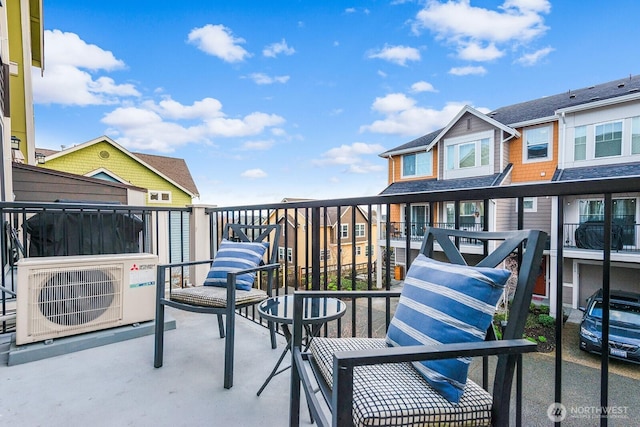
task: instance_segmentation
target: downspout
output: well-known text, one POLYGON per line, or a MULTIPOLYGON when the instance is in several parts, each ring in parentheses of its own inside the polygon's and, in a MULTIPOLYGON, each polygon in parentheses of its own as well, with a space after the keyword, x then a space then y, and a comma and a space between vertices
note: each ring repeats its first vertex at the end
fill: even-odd
POLYGON ((562 125, 561 140, 558 144, 558 168, 562 170, 564 169, 564 156, 566 148, 566 119, 564 110, 561 114, 562 125))

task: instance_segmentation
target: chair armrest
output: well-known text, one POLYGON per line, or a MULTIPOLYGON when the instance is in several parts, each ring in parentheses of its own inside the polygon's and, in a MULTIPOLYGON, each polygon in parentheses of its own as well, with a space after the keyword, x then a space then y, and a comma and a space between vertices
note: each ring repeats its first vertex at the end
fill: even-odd
POLYGON ((513 340, 485 341, 466 343, 441 344, 425 346, 410 346, 343 352, 335 352, 334 357, 334 364, 337 363, 339 367, 349 367, 380 364, 444 359, 456 357, 473 357, 506 354, 523 354, 537 351, 537 344, 525 339, 515 339, 513 340))
POLYGON ((208 260, 190 261, 180 262, 165 264, 160 264, 156 267, 160 270, 161 269, 180 267, 183 267, 202 264, 207 263, 212 263, 214 259, 206 259, 208 260))

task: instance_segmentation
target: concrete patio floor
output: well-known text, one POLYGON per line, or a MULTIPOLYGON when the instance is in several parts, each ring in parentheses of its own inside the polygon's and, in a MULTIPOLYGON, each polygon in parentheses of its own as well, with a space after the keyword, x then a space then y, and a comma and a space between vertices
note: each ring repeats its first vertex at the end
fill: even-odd
MULTIPOLYGON (((216 316, 190 313, 167 308, 167 314, 175 319, 178 328, 165 332, 164 367, 153 369, 153 335, 146 336, 14 366, 7 366, 8 335, 0 337, 0 426, 144 426, 253 426, 284 427, 288 426, 290 370, 275 377, 259 397, 255 394, 272 369, 285 346, 285 339, 278 335, 278 348, 272 351, 267 329, 236 315, 236 347, 234 387, 228 391, 223 388, 223 363, 224 341, 218 337, 216 316)), ((531 354, 524 358, 524 426, 545 426, 552 425, 546 413, 548 406, 553 403, 554 359, 551 354, 531 354)), ((569 410, 591 409, 599 405, 599 369, 566 358, 563 364, 563 402, 569 410)), ((610 404, 625 410, 621 417, 608 420, 611 426, 637 426, 640 421, 640 408, 637 404, 638 377, 616 369, 619 363, 613 362, 610 377, 610 404)), ((597 415, 580 413, 568 416, 562 426, 600 425, 597 415)), ((479 361, 473 361, 469 376, 479 383, 480 377, 479 361)), ((310 425, 308 413, 304 409, 300 417, 302 425, 310 425)), ((637 373, 638 365, 626 367, 637 373)), ((282 363, 289 365, 289 357, 282 363)))
MULTIPOLYGON (((223 366, 224 340, 219 338, 216 317, 167 309, 167 313, 176 319, 177 329, 165 332, 164 367, 157 369, 153 367, 153 339, 151 335, 14 366, 7 366, 8 341, 0 342, 0 425, 25 426, 201 426, 288 426, 289 400, 289 371, 275 377, 259 397, 255 394, 275 364, 285 345, 284 337, 279 336, 278 348, 272 351, 267 329, 237 316, 234 386, 230 391, 223 388, 223 366)), ((301 417, 303 423, 309 423, 308 414, 301 417)))

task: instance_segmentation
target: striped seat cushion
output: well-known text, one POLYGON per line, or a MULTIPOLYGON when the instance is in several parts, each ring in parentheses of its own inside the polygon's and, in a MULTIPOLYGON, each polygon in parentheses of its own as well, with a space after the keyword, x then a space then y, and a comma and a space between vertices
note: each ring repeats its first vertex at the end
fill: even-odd
MULTIPOLYGON (((492 268, 466 266, 436 261, 420 254, 412 263, 404 283, 397 309, 387 332, 387 343, 394 346, 426 345, 483 341, 494 314, 497 303, 511 274, 508 270, 492 268)), ((469 358, 458 358, 453 359, 413 362, 414 367, 421 373, 430 385, 452 403, 457 403, 463 394, 467 377, 469 358)))
MULTIPOLYGON (((269 245, 269 242, 235 242, 223 239, 216 254, 210 270, 204 282, 204 286, 213 286, 226 287, 227 283, 227 274, 230 272, 235 272, 256 267, 260 264, 269 245)), ((254 272, 238 275, 236 278, 236 289, 251 290, 256 274, 254 272)))
MULTIPOLYGON (((362 366, 354 368, 353 403, 353 417, 355 426, 487 426, 491 424, 491 410, 492 396, 471 380, 467 380, 464 393, 458 404, 452 404, 432 388, 409 362, 392 364, 362 366)), ((335 352, 373 349, 388 347, 384 339, 354 338, 324 338, 318 337, 313 339, 310 350, 324 380, 331 386, 333 379, 333 356, 335 352)))
MULTIPOLYGON (((171 291, 170 300, 205 307, 226 307, 227 303, 227 292, 226 288, 211 286, 196 286, 196 287, 176 289, 171 291)), ((236 290, 236 306, 240 306, 248 304, 254 304, 264 300, 268 297, 266 292, 262 290, 252 288, 248 291, 240 290, 236 290)))

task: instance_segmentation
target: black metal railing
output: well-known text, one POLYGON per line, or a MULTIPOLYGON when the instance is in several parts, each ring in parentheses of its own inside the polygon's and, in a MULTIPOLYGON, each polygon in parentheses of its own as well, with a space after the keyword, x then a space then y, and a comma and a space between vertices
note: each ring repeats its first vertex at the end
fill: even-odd
MULTIPOLYGON (((404 241, 407 269, 418 251, 412 247, 412 242, 419 237, 419 233, 408 232, 403 223, 393 223, 390 218, 391 209, 407 210, 414 203, 429 204, 433 213, 437 204, 453 202, 458 213, 460 203, 470 199, 483 200, 485 212, 489 212, 490 201, 496 202, 502 199, 515 199, 518 206, 516 224, 519 229, 524 228, 526 217, 523 199, 533 197, 555 197, 559 200, 554 214, 557 227, 551 231, 551 248, 559 261, 555 270, 550 272, 553 283, 558 285, 551 291, 555 297, 554 313, 563 313, 563 250, 568 229, 563 223, 564 215, 563 205, 565 196, 596 195, 604 198, 606 217, 611 218, 612 195, 620 193, 640 193, 640 177, 589 181, 588 185, 582 182, 557 182, 512 186, 468 189, 343 199, 268 204, 257 206, 220 207, 208 209, 213 240, 220 234, 221 227, 228 222, 256 221, 285 223, 283 240, 286 250, 291 249, 292 255, 282 261, 284 270, 294 274, 287 274, 279 293, 289 293, 296 289, 319 290, 391 289, 392 257, 388 254, 394 240, 404 241), (372 245, 376 250, 369 251, 366 261, 368 268, 367 273, 359 273, 356 266, 361 264, 357 258, 357 245, 372 245), (355 234, 355 227, 341 227, 359 222, 358 212, 364 213, 369 220, 366 224, 365 240, 355 234), (348 238, 331 239, 334 230, 348 230, 348 238), (325 252, 330 249, 342 254, 329 263, 325 252)), ((370 335, 381 330, 376 323, 383 318, 383 332, 393 313, 394 302, 389 300, 381 307, 372 307, 370 302, 360 306, 353 297, 348 303, 351 315, 333 333, 347 335, 370 335)), ((548 401, 562 403, 562 339, 563 315, 556 315, 555 383, 548 401)), ((611 244, 612 220, 603 222, 604 245, 601 250, 603 263, 603 288, 606 295, 610 292, 611 244)), ((601 405, 604 409, 609 406, 608 354, 601 357, 601 374, 600 385, 601 405)), ((431 217, 428 223, 455 228, 469 227, 457 221, 453 224, 440 223, 431 217)), ((490 225, 486 214, 473 229, 488 230, 490 225)), ((604 304, 606 312, 604 326, 608 325, 608 304, 604 304)), ((603 416, 600 424, 607 425, 607 418, 603 416)))
MULTIPOLYGON (((611 218, 612 196, 619 194, 640 193, 640 177, 577 182, 554 182, 534 184, 340 199, 210 208, 203 209, 208 216, 210 255, 214 254, 225 223, 283 223, 281 240, 283 249, 281 282, 275 294, 290 293, 297 289, 314 290, 343 290, 372 289, 391 290, 395 282, 391 280, 392 260, 390 248, 403 248, 406 255, 405 265, 408 269, 417 253, 410 232, 395 236, 392 232, 391 212, 406 212, 413 203, 428 204, 432 213, 438 204, 453 203, 457 218, 461 203, 467 200, 483 200, 485 213, 502 200, 515 199, 518 205, 516 227, 522 229, 527 220, 523 199, 533 197, 554 197, 558 199, 551 234, 551 251, 559 261, 556 269, 551 271, 551 282, 557 284, 551 291, 555 298, 554 313, 563 313, 563 252, 566 236, 572 232, 564 224, 564 198, 583 195, 596 195, 604 199, 605 212, 602 231, 603 245, 599 250, 602 255, 604 300, 603 328, 607 329, 609 320, 608 298, 610 287, 612 232, 616 227, 611 218)), ((54 204, 2 203, 1 208, 3 223, 9 224, 9 232, 2 232, 2 258, 5 273, 10 272, 15 256, 30 256, 34 245, 24 225, 36 215, 55 212, 58 218, 71 214, 93 221, 101 215, 119 213, 140 219, 143 223, 139 244, 141 248, 169 259, 171 234, 166 240, 161 238, 172 220, 178 221, 182 230, 186 215, 194 215, 192 208, 172 209, 54 204), (173 211, 180 212, 178 216, 169 214, 173 211)), ((359 305, 354 298, 348 301, 349 312, 334 331, 324 330, 324 334, 373 336, 384 332, 393 314, 394 302, 390 298, 381 306, 374 306, 370 299, 359 305)), ((556 317, 556 339, 554 396, 549 396, 549 402, 562 402, 562 315, 556 317)), ((602 408, 609 406, 608 354, 601 357, 600 395, 602 408)), ((5 314, 5 302, 14 298, 15 289, 12 274, 3 274, 2 310, 5 314)), ((180 256, 184 261, 195 260, 185 249, 187 240, 194 237, 180 234, 180 256)), ((437 218, 428 218, 430 224, 456 228, 467 227, 458 220, 453 223, 439 223, 437 218)), ((481 217, 476 229, 488 230, 496 224, 489 224, 488 214, 481 217)), ((101 234, 105 236, 114 232, 109 221, 101 234)), ((260 322, 256 312, 242 313, 249 318, 260 322)), ((33 231, 44 227, 40 221, 34 221, 33 231)), ((608 336, 603 334, 603 348, 608 348, 608 336)), ((63 248, 72 249, 74 242, 69 241, 63 248)), ((606 426, 606 418, 602 418, 602 424, 606 426)), ((50 237, 58 234, 45 234, 50 237)))

